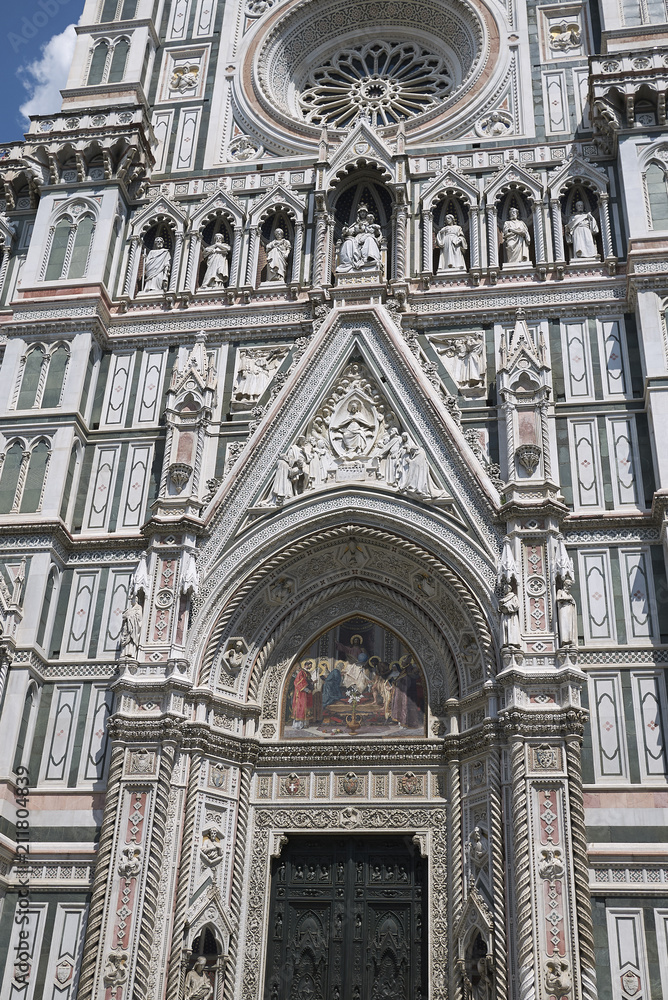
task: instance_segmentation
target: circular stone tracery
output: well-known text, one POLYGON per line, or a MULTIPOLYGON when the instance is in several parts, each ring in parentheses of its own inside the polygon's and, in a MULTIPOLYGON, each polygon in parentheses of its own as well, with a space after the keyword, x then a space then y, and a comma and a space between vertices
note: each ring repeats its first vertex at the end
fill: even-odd
POLYGON ((452 75, 443 58, 414 43, 395 43, 376 41, 360 47, 341 49, 322 66, 310 72, 301 90, 299 106, 306 121, 321 126, 325 125, 335 128, 346 128, 361 113, 375 126, 387 126, 423 113, 438 104, 452 88, 452 75))

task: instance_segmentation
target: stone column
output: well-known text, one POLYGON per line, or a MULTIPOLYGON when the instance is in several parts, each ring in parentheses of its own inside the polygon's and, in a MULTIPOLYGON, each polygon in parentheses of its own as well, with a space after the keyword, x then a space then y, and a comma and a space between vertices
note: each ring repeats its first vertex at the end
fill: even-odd
POLYGON ((11 247, 6 244, 1 247, 2 259, 0 265, 0 297, 2 294, 7 274, 11 253, 11 247))
POLYGON ((544 222, 542 208, 542 201, 536 198, 532 203, 532 211, 534 226, 534 234, 536 257, 536 263, 541 264, 545 263, 547 258, 546 255, 544 222))
POLYGON ((252 226, 249 231, 249 244, 247 265, 246 278, 246 285, 255 288, 257 276, 257 269, 259 256, 260 226, 252 226))
POLYGON ((396 207, 395 224, 395 273, 393 277, 399 280, 404 279, 406 274, 406 238, 407 216, 407 205, 399 205, 396 207))
POLYGON ((295 223, 295 238, 294 240, 291 275, 291 280, 293 284, 299 284, 301 275, 301 265, 303 250, 303 240, 304 226, 303 221, 300 220, 295 223))
POLYGON ((469 209, 469 231, 470 261, 471 269, 475 270, 479 269, 481 265, 480 258, 480 233, 478 207, 472 205, 469 209))
POLYGON ((189 243, 185 283, 186 290, 192 293, 196 292, 198 264, 201 246, 201 235, 198 233, 192 233, 189 238, 189 243))
POLYGON ((177 232, 175 240, 175 248, 172 260, 169 283, 168 292, 172 293, 176 292, 179 279, 179 275, 183 246, 183 234, 177 232))
POLYGON ((560 202, 558 198, 552 198, 550 201, 554 242, 554 247, 555 263, 561 263, 565 262, 564 236, 560 202))
POLYGON ((234 227, 232 253, 232 257, 228 287, 237 288, 239 281, 239 275, 241 252, 243 234, 243 230, 242 226, 238 225, 234 227))
POLYGON ((497 210, 496 205, 487 205, 487 235, 488 257, 488 267, 495 270, 499 265, 499 248, 497 230, 498 226, 497 221, 497 210))
POLYGON ((134 292, 134 286, 136 282, 136 275, 138 263, 138 250, 140 243, 140 237, 134 236, 131 241, 127 264, 124 284, 123 289, 123 295, 130 297, 134 292))
POLYGON ((615 257, 613 249, 609 207, 609 197, 607 193, 600 193, 599 200, 601 227, 601 235, 602 239, 604 260, 608 260, 615 257))
POLYGON ((422 272, 426 275, 432 275, 433 269, 433 216, 431 210, 423 208, 421 216, 422 223, 421 230, 422 262, 422 272))

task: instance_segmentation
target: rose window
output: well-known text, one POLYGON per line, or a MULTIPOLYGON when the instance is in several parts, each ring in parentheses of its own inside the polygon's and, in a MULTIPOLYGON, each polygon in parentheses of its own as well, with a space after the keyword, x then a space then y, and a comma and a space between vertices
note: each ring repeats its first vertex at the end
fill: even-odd
POLYGON ((439 104, 452 88, 452 77, 443 58, 414 43, 375 42, 359 48, 342 50, 320 67, 310 72, 299 97, 300 108, 305 119, 315 125, 346 129, 361 113, 375 126, 386 126, 423 113, 439 104))

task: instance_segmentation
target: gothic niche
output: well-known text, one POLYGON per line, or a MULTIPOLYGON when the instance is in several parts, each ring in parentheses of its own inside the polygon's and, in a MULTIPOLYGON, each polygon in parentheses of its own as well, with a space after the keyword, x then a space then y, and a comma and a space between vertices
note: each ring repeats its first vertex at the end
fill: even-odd
POLYGON ((499 218, 499 238, 502 248, 503 267, 507 269, 528 268, 533 266, 534 254, 533 226, 531 209, 524 197, 516 190, 511 190, 505 197, 500 207, 499 218))
POLYGON ((426 687, 422 671, 414 655, 400 638, 388 629, 362 617, 353 617, 328 630, 301 652, 292 668, 285 687, 283 711, 283 736, 289 739, 376 737, 380 738, 421 737, 425 735, 426 687))
POLYGON ((229 284, 230 264, 233 242, 233 235, 229 225, 225 219, 220 216, 209 223, 202 232, 202 246, 197 285, 198 289, 202 291, 211 291, 220 290, 229 284))
POLYGON ((337 284, 360 280, 363 275, 367 281, 381 281, 391 276, 388 272, 388 263, 391 259, 392 233, 392 199, 384 186, 374 181, 354 182, 337 194, 334 204, 335 230, 334 234, 335 268, 337 284))
POLYGON ((173 234, 166 223, 160 222, 149 229, 144 237, 142 253, 138 277, 138 292, 154 295, 161 295, 168 292, 171 274, 173 247, 173 234))
POLYGON ((344 483, 374 483, 425 500, 436 499, 441 493, 432 474, 424 448, 404 428, 379 391, 378 387, 363 363, 355 362, 348 365, 330 393, 300 436, 280 456, 264 506, 278 506, 306 492, 344 483))
POLYGON ((562 198, 562 204, 564 215, 564 241, 566 245, 569 263, 601 261, 602 257, 602 247, 599 224, 596 215, 597 204, 595 194, 582 186, 578 185, 569 189, 562 198))
POLYGON ((438 276, 452 276, 465 273, 469 266, 469 248, 466 234, 469 230, 468 210, 458 198, 448 195, 433 208, 433 226, 434 238, 433 259, 433 272, 438 276))
POLYGON ((219 959, 219 951, 214 935, 207 926, 193 942, 192 953, 192 963, 185 977, 184 1000, 210 1000, 216 995, 214 991, 218 978, 222 972, 219 959))
POLYGON ((289 282, 292 251, 294 243, 294 227, 290 218, 285 212, 276 212, 271 215, 262 223, 258 260, 257 283, 284 285, 289 282))

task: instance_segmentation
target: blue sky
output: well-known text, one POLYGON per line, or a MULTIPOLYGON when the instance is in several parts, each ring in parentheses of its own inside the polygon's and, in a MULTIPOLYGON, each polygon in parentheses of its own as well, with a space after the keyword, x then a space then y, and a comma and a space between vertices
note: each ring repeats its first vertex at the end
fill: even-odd
POLYGON ((82 14, 84 0, 2 0, 3 16, 3 30, 0 34, 0 60, 3 85, 0 106, 0 143, 20 139, 27 128, 26 114, 50 114, 60 107, 59 90, 65 83, 74 45, 74 25, 82 14))

